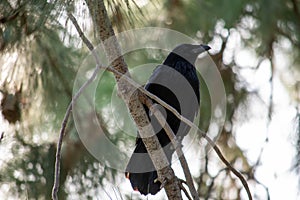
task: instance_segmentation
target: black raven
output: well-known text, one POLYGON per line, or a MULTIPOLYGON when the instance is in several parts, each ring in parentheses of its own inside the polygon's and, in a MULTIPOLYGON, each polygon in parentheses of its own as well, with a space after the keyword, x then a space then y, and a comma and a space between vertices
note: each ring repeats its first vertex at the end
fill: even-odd
MULTIPOLYGON (((198 111, 200 99, 199 88, 199 82, 194 64, 199 54, 210 49, 210 47, 206 45, 201 45, 183 44, 178 46, 168 55, 163 64, 156 67, 145 87, 145 89, 154 94, 174 108, 182 115, 192 121, 193 121, 198 111)), ((125 175, 129 179, 134 190, 136 190, 145 195, 150 194, 155 195, 160 189, 161 183, 157 179, 157 173, 148 154, 145 146, 141 138, 137 137, 135 150, 128 163, 125 175)), ((144 106, 145 111, 148 115, 149 119, 159 141, 170 163, 174 150, 166 133, 154 116, 151 115, 148 108, 144 106)), ((182 122, 172 113, 160 106, 161 111, 164 115, 167 122, 181 143, 183 137, 187 134, 190 128, 182 122)))

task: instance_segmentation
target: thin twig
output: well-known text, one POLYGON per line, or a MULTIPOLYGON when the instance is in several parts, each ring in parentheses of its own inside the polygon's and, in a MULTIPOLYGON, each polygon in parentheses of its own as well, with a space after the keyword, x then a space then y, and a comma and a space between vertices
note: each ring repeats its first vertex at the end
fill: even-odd
POLYGON ((67 110, 66 112, 62 123, 57 146, 55 161, 54 179, 54 182, 52 192, 52 199, 54 200, 58 200, 58 196, 57 195, 59 187, 60 171, 61 150, 62 143, 66 127, 68 119, 70 115, 72 108, 72 104, 71 102, 68 106, 67 110))
POLYGON ((79 25, 75 17, 68 11, 68 16, 70 20, 71 20, 77 31, 80 37, 84 43, 88 48, 91 51, 93 51, 94 48, 92 44, 87 38, 84 34, 79 25))
POLYGON ((260 185, 265 189, 267 197, 267 200, 270 200, 270 195, 268 187, 256 179, 254 177, 254 181, 258 184, 260 185))
POLYGON ((180 186, 181 190, 185 193, 186 197, 190 200, 192 200, 192 199, 189 194, 185 187, 184 188, 183 183, 181 179, 180 182, 180 186))
POLYGON ((70 103, 69 104, 67 109, 63 120, 62 123, 57 146, 56 157, 55 164, 54 183, 52 192, 52 196, 53 200, 57 200, 58 199, 57 194, 59 186, 60 167, 61 153, 61 148, 63 139, 65 132, 66 127, 70 114, 72 110, 72 104, 74 104, 79 97, 83 91, 96 77, 98 73, 101 68, 99 65, 97 65, 91 77, 82 85, 78 91, 73 97, 70 103))
POLYGON ((248 185, 247 182, 240 172, 239 172, 233 167, 231 165, 226 159, 223 155, 218 146, 206 135, 204 135, 204 137, 213 148, 217 154, 218 156, 221 160, 230 170, 231 171, 239 178, 243 185, 247 193, 249 200, 252 200, 252 196, 248 185))
MULTIPOLYGON (((94 52, 94 47, 87 37, 85 36, 78 23, 75 17, 69 12, 68 11, 68 16, 70 20, 71 20, 77 31, 80 37, 84 43, 88 48, 91 52, 95 59, 96 63, 99 67, 100 68, 105 68, 105 66, 101 65, 101 63, 99 59, 98 55, 95 50, 94 52)), ((112 68, 108 67, 107 70, 110 71, 111 71, 112 68)))
MULTIPOLYGON (((57 200, 58 198, 57 194, 58 192, 59 187, 60 171, 61 149, 62 143, 65 132, 66 127, 70 114, 72 110, 72 104, 74 104, 79 97, 83 91, 96 77, 99 71, 103 66, 101 65, 97 56, 95 56, 95 58, 97 62, 97 64, 92 75, 80 88, 77 93, 73 96, 71 101, 69 104, 64 117, 62 123, 60 131, 59 138, 57 146, 55 161, 54 182, 52 192, 52 198, 53 200, 57 200)), ((79 33, 81 38, 85 38, 84 42, 92 52, 93 52, 94 47, 84 35, 77 23, 76 19, 72 16, 74 18, 70 18, 79 33)))

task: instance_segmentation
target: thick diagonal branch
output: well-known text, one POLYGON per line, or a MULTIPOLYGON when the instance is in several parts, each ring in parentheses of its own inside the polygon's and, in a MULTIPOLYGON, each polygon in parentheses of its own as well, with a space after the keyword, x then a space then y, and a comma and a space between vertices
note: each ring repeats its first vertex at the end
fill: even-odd
POLYGON ((106 56, 111 64, 112 68, 119 72, 121 75, 114 73, 118 88, 119 93, 125 102, 142 138, 143 141, 152 160, 154 165, 158 172, 158 177, 160 181, 165 183, 165 189, 169 199, 182 199, 179 184, 169 181, 170 180, 175 180, 175 175, 172 169, 169 165, 167 158, 155 134, 151 126, 147 126, 149 122, 148 118, 139 99, 139 91, 133 86, 129 84, 123 79, 120 77, 125 76, 130 77, 127 66, 124 60, 117 40, 116 39, 114 32, 106 11, 103 0, 86 0, 88 6, 95 26, 98 34, 102 42, 106 56))

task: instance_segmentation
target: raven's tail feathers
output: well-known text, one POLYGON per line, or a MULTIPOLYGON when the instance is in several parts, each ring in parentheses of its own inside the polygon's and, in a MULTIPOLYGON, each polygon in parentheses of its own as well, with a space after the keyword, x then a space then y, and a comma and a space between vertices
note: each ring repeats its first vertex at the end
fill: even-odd
POLYGON ((147 152, 146 148, 141 140, 137 140, 137 145, 134 151, 134 153, 131 157, 127 166, 125 176, 130 180, 132 187, 135 191, 139 191, 140 193, 145 195, 149 194, 149 193, 153 195, 157 193, 160 189, 161 184, 157 179, 158 177, 157 172, 148 153, 147 152))
POLYGON ((149 193, 153 195, 160 191, 160 188, 161 184, 157 179, 157 171, 150 171, 152 172, 138 173, 131 173, 127 172, 125 173, 126 177, 130 180, 132 187, 135 191, 139 191, 140 193, 145 195, 149 194, 149 193))

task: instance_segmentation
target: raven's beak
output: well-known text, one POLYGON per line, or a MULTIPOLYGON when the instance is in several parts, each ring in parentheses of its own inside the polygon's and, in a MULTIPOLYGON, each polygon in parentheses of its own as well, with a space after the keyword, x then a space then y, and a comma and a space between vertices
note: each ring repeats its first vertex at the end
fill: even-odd
POLYGON ((207 45, 201 44, 200 46, 206 51, 210 50, 212 48, 207 45))
POLYGON ((207 51, 211 49, 208 45, 200 44, 202 45, 197 45, 197 48, 193 49, 192 52, 196 54, 199 54, 205 51, 207 51))

